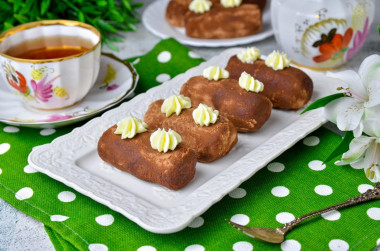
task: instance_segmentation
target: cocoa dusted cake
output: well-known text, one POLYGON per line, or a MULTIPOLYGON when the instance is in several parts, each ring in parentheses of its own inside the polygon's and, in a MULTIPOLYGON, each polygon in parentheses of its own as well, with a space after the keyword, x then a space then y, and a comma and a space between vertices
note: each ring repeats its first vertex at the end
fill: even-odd
POLYGON ((227 154, 238 141, 237 135, 237 131, 233 124, 226 118, 220 115, 218 111, 213 111, 210 107, 200 106, 200 105, 191 107, 190 98, 179 95, 173 95, 165 100, 161 99, 152 103, 145 114, 144 119, 150 129, 163 128, 171 128, 180 134, 182 138, 182 143, 187 146, 195 152, 199 162, 211 162, 222 157, 227 154), (197 118, 205 119, 197 123, 197 118))
POLYGON ((239 132, 250 132, 259 130, 269 118, 272 110, 272 104, 269 99, 259 93, 247 91, 242 88, 236 88, 240 85, 237 80, 228 78, 229 73, 223 69, 218 67, 212 66, 205 69, 202 76, 191 77, 182 87, 180 93, 185 96, 190 97, 194 106, 196 106, 202 103, 207 105, 219 111, 221 115, 230 120, 239 132))
POLYGON ((135 118, 128 117, 106 130, 100 138, 98 144, 98 154, 102 160, 121 170, 129 173, 145 181, 157 183, 170 189, 177 190, 186 186, 193 178, 195 174, 195 169, 197 161, 195 152, 183 144, 181 144, 181 138, 179 134, 172 130, 167 131, 159 129, 156 131, 148 131, 144 122, 135 118))
POLYGON ((251 35, 260 31, 262 27, 262 11, 266 4, 266 0, 180 0, 171 0, 168 4, 166 11, 165 17, 169 24, 178 27, 185 27, 186 35, 190 37, 206 39, 220 39, 241 37, 251 35))
POLYGON ((295 110, 304 106, 311 98, 313 91, 313 83, 310 77, 300 69, 290 66, 290 59, 283 53, 276 51, 272 52, 265 61, 260 59, 260 52, 257 48, 251 47, 253 48, 248 48, 237 55, 231 57, 225 69, 230 72, 230 78, 238 80, 243 72, 250 74, 255 79, 263 83, 264 87, 262 94, 269 98, 273 104, 274 108, 295 110))

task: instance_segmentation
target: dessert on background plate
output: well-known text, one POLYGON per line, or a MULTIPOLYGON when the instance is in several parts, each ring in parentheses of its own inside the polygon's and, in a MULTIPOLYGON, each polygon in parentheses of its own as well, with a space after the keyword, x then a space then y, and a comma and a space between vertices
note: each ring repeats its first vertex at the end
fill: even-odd
POLYGON ((256 33, 260 31, 262 27, 262 12, 266 4, 266 0, 194 0, 171 0, 168 4, 166 10, 165 17, 168 23, 176 27, 184 27, 187 36, 195 38, 210 39, 217 39, 234 38, 248 36, 256 33))

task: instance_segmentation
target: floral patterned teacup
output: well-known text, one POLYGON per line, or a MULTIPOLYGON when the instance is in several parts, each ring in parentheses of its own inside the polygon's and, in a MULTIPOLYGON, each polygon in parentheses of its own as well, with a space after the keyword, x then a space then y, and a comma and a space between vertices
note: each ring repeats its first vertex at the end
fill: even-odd
POLYGON ((91 25, 75 21, 63 20, 45 20, 25 24, 18 26, 6 31, 0 35, 0 74, 2 79, 0 81, 9 86, 10 90, 31 107, 44 110, 62 109, 73 105, 82 100, 94 84, 98 74, 100 65, 101 41, 101 37, 99 31, 91 25), (30 57, 18 56, 23 54, 23 49, 30 52, 30 57), (43 47, 47 55, 41 56, 38 51, 43 47), (61 53, 62 48, 68 48, 69 46, 70 50, 66 50, 64 54, 61 53), (32 41, 29 43, 25 43, 25 41, 32 41), (38 52, 33 54, 34 50, 38 52))
POLYGON ((277 41, 285 52, 289 55, 294 62, 313 69, 326 70, 337 68, 353 57, 356 52, 362 47, 368 35, 374 18, 375 0, 298 0, 271 0, 271 18, 275 36, 277 41))

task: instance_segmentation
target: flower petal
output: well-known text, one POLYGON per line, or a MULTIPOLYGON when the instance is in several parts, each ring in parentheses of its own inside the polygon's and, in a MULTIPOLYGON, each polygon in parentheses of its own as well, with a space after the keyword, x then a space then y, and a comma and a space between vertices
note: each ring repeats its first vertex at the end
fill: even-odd
POLYGON ((362 135, 364 124, 363 126, 363 122, 362 119, 359 123, 358 127, 356 127, 353 131, 354 137, 358 137, 362 135))
POLYGON ((365 173, 368 179, 374 182, 378 181, 380 176, 379 173, 378 166, 380 154, 379 153, 379 144, 375 143, 372 143, 367 150, 362 164, 365 173))
POLYGON ((366 150, 370 147, 371 143, 375 142, 375 138, 371 137, 363 136, 361 136, 357 138, 354 138, 351 142, 349 146, 349 150, 345 153, 342 156, 341 160, 335 163, 337 165, 345 165, 354 162, 360 158, 366 150))
POLYGON ((374 54, 364 59, 359 68, 358 73, 359 74, 364 86, 367 86, 371 81, 380 79, 380 55, 374 54))
POLYGON ((364 106, 362 102, 360 102, 353 98, 349 97, 343 97, 333 101, 329 103, 325 106, 325 114, 326 118, 332 122, 337 124, 338 128, 342 131, 352 131, 358 127, 364 112, 364 106))
POLYGON ((355 98, 359 98, 363 100, 367 100, 368 96, 366 88, 363 85, 359 75, 354 71, 350 70, 345 70, 347 71, 336 72, 338 73, 327 72, 326 75, 328 77, 335 78, 339 79, 344 82, 347 87, 350 88, 355 98))
POLYGON ((368 84, 367 89, 369 98, 368 102, 365 103, 365 107, 372 107, 380 104, 380 79, 378 80, 374 80, 369 83, 368 84))
POLYGON ((380 119, 377 117, 376 119, 370 118, 372 119, 366 119, 363 123, 363 127, 364 125, 363 131, 368 135, 374 137, 380 138, 380 119))

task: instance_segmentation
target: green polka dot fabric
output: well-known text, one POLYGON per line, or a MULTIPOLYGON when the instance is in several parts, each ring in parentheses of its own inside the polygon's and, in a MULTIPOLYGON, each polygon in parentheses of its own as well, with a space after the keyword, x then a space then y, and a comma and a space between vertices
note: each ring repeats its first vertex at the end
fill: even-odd
MULTIPOLYGON (((289 233, 282 244, 268 244, 249 237, 231 227, 224 219, 228 219, 243 225, 267 227, 277 227, 301 215, 345 200, 358 195, 374 186, 365 177, 363 170, 356 170, 348 166, 344 167, 335 166, 332 162, 323 165, 322 161, 340 141, 341 137, 323 128, 316 131, 274 160, 192 222, 182 231, 171 234, 156 234, 148 232, 120 214, 31 168, 27 162, 27 156, 35 146, 51 142, 55 138, 69 132, 80 124, 58 129, 33 129, 12 127, 0 123, 0 196, 13 206, 43 223, 52 242, 57 250, 136 250, 140 251, 173 250, 199 251, 204 250, 230 250, 239 251, 260 250, 370 250, 380 243, 380 201, 375 201, 329 213, 306 221, 289 233)), ((138 91, 142 92, 202 62, 196 55, 172 39, 162 41, 150 52, 142 57, 131 59, 140 75, 138 91)))

